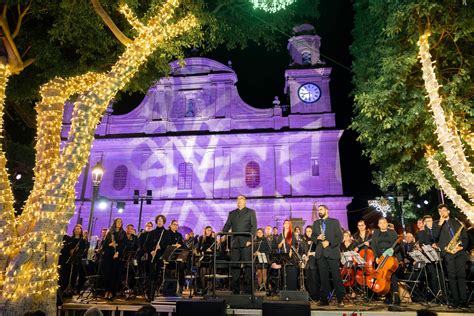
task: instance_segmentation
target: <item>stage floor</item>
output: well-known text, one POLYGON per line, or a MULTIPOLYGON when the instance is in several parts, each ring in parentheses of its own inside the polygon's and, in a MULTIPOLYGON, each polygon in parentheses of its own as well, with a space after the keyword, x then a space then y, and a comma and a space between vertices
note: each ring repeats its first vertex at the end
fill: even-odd
MULTIPOLYGON (((311 315, 346 316, 381 315, 393 316, 397 314, 405 316, 415 316, 418 310, 422 310, 427 309, 431 311, 437 312, 439 316, 469 315, 473 315, 474 311, 473 305, 468 309, 454 309, 444 305, 412 303, 404 303, 399 307, 388 306, 380 302, 366 302, 354 300, 347 300, 343 308, 338 308, 334 302, 328 306, 321 307, 311 302, 311 315)), ((107 315, 121 315, 119 316, 131 315, 144 305, 150 304, 140 297, 132 299, 117 298, 112 301, 108 301, 100 298, 96 300, 87 301, 77 297, 65 300, 62 307, 60 307, 58 315, 82 315, 85 310, 92 306, 96 306, 107 315)), ((157 297, 151 304, 163 315, 176 315, 176 302, 188 298, 172 297, 157 297)), ((233 315, 262 316, 262 308, 246 307, 239 306, 239 308, 228 306, 227 311, 227 315, 233 315)), ((257 300, 264 301, 273 301, 278 300, 278 297, 266 297, 262 294, 256 294, 257 300)), ((203 297, 193 297, 192 300, 203 300, 203 297)), ((219 295, 218 297, 225 298, 219 295)))

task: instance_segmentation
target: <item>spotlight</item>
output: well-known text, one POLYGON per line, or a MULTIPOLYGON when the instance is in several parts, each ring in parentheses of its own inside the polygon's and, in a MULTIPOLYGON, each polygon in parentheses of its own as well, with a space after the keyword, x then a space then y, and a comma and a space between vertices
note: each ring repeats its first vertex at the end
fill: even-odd
POLYGON ((17 179, 15 180, 20 180, 22 178, 22 174, 20 173, 18 173, 15 178, 17 179))
POLYGON ((125 202, 121 201, 118 201, 117 204, 117 209, 118 213, 123 213, 125 208, 125 202))
POLYGON ((421 208, 421 205, 419 204, 416 205, 417 208, 421 208))
POLYGON ((428 206, 429 202, 428 200, 424 200, 423 202, 426 206, 427 204, 428 206))
POLYGON ((105 210, 107 207, 107 202, 103 200, 102 199, 99 203, 98 207, 100 208, 98 209, 105 210))

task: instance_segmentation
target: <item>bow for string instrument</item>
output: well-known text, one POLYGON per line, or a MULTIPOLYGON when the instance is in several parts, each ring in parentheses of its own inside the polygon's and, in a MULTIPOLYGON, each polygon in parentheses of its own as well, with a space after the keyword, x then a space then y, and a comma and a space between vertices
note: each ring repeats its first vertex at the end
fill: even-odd
MULTIPOLYGON (((374 292, 381 295, 386 295, 390 291, 390 287, 391 275, 397 270, 398 266, 398 262, 395 256, 390 256, 384 257, 383 255, 379 257, 379 264, 377 268, 372 275, 369 276, 366 281, 366 285, 374 292)), ((399 236, 389 249, 393 249, 403 238, 403 236, 399 236)))

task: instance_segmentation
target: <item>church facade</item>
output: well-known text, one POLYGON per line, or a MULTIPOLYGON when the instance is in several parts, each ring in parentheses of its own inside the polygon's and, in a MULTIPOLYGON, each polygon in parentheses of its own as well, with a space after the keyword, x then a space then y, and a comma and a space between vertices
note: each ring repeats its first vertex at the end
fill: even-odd
MULTIPOLYGON (((102 227, 109 227, 114 217, 122 217, 125 225, 130 223, 143 228, 147 221, 153 221, 156 215, 163 214, 169 219, 178 219, 180 226, 187 226, 200 235, 205 226, 210 225, 216 232, 222 228, 229 212, 236 208, 236 197, 240 194, 247 196, 247 206, 256 210, 259 228, 268 225, 281 227, 284 218, 301 218, 309 225, 314 204, 327 204, 332 216, 338 218, 343 226, 347 227, 346 207, 352 199, 343 195, 339 157, 338 142, 343 131, 336 128, 335 115, 331 110, 329 85, 331 69, 322 65, 319 59, 320 38, 316 34, 295 36, 289 40, 288 48, 295 66, 285 72, 286 83, 285 92, 289 97, 290 103, 286 111, 277 100, 272 108, 259 109, 246 104, 240 97, 237 90, 237 74, 228 66, 207 58, 187 58, 183 67, 176 62, 172 63, 170 76, 160 79, 150 88, 141 104, 129 113, 122 115, 105 114, 98 128, 89 161, 76 186, 76 212, 70 223, 69 232, 76 223, 82 223, 87 228, 92 196, 91 168, 100 161, 105 170, 94 208, 93 235, 99 234, 102 227), (136 204, 136 193, 146 202, 136 204), (146 203, 147 194, 151 204, 146 203)), ((70 122, 68 108, 64 119, 63 134, 65 138, 70 122)))

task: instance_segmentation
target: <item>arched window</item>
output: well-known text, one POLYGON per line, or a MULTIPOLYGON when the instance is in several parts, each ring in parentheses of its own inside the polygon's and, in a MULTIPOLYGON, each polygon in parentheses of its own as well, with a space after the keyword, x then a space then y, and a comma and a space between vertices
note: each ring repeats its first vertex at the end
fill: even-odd
POLYGON ((178 189, 180 190, 191 189, 192 187, 192 179, 193 167, 192 163, 184 163, 184 162, 179 164, 178 169, 178 189))
POLYGON ((254 161, 249 161, 251 162, 248 162, 245 168, 245 179, 246 185, 250 188, 255 188, 259 186, 260 182, 260 168, 259 164, 254 161))
POLYGON ((120 165, 115 168, 113 179, 113 188, 118 191, 124 189, 127 181, 128 169, 125 165, 120 165))

